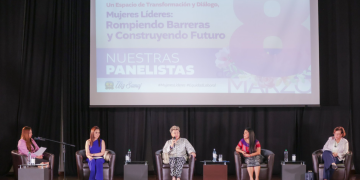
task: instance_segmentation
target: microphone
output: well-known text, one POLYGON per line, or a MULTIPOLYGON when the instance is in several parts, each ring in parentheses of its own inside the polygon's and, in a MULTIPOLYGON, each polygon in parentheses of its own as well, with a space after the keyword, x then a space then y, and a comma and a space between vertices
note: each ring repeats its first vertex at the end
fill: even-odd
MULTIPOLYGON (((175 140, 177 138, 173 137, 172 139, 175 140)), ((175 144, 174 142, 174 147, 172 148, 175 148, 175 144)))
POLYGON ((41 137, 34 137, 35 140, 45 141, 45 139, 41 137))

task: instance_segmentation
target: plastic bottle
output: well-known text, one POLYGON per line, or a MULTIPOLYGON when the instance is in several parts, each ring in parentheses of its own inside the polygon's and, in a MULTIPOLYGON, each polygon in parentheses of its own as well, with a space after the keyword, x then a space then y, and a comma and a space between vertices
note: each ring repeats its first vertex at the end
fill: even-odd
POLYGON ((28 152, 27 161, 27 165, 30 165, 31 161, 31 152, 28 152))
POLYGON ((216 158, 217 156, 215 148, 213 151, 213 162, 216 162, 216 158))
POLYGON ((131 150, 129 148, 128 152, 129 162, 131 162, 131 150))
POLYGON ((31 165, 35 165, 35 158, 33 157, 31 157, 31 165))
POLYGON ((287 162, 288 162, 288 153, 287 149, 285 149, 284 154, 284 161, 287 162))

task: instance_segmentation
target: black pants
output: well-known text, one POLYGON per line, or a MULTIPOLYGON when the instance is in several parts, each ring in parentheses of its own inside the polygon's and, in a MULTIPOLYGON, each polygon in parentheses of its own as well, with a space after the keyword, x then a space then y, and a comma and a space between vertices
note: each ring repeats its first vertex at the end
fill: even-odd
POLYGON ((50 162, 48 160, 35 158, 35 164, 39 164, 43 162, 50 162))

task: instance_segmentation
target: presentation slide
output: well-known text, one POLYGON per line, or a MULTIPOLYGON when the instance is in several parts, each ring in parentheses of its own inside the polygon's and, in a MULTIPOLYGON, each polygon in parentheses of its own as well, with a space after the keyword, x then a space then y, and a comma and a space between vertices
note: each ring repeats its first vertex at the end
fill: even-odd
POLYGON ((92 0, 91 4, 90 95, 90 106, 171 106, 264 105, 319 105, 319 61, 317 0, 208 0, 204 1, 188 0, 92 0))

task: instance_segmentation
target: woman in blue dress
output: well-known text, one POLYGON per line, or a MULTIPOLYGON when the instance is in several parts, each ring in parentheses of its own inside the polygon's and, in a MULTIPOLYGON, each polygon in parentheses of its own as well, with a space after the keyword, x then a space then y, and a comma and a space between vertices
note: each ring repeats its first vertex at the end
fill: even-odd
POLYGON ((89 167, 90 171, 90 175, 89 180, 103 180, 103 164, 105 161, 103 157, 103 156, 105 152, 105 142, 101 139, 100 138, 100 131, 99 127, 95 126, 91 129, 90 138, 86 142, 85 148, 86 152, 87 160, 89 167))

